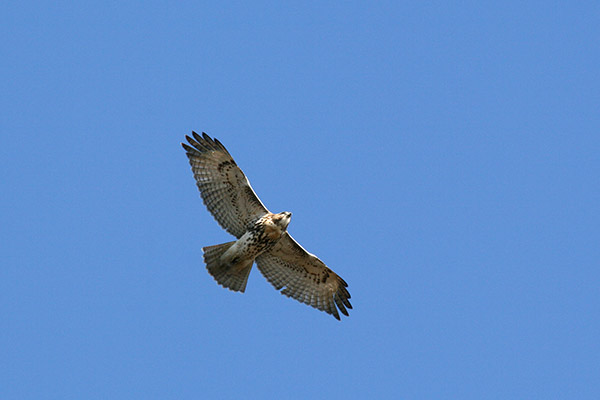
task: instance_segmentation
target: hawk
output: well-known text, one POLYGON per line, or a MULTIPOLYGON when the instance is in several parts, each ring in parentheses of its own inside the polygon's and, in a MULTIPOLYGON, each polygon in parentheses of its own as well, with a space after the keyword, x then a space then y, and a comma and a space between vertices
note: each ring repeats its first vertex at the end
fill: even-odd
POLYGON ((314 255, 308 252, 290 236, 287 230, 292 214, 288 212, 272 213, 265 207, 253 190, 248 180, 224 146, 216 139, 212 139, 205 133, 199 135, 192 131, 192 137, 186 135, 187 144, 182 143, 188 158, 204 204, 222 228, 237 238, 237 240, 203 248, 204 260, 208 271, 220 286, 243 293, 254 262, 267 280, 283 294, 332 315, 340 321, 338 310, 348 317, 348 309, 352 308, 346 282, 314 255))

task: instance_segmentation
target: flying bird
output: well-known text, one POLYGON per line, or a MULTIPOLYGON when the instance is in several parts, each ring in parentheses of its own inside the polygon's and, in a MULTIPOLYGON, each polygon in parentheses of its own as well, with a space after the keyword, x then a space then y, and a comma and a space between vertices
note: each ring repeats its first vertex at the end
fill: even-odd
POLYGON ((266 208, 255 193, 245 175, 222 144, 205 133, 200 135, 192 131, 192 137, 186 135, 187 144, 182 143, 190 163, 200 193, 206 207, 223 229, 235 236, 237 240, 203 248, 204 260, 208 271, 219 285, 234 291, 244 292, 254 262, 267 280, 281 293, 298 301, 330 314, 340 321, 338 310, 348 317, 348 309, 352 308, 346 282, 314 255, 307 251, 286 231, 292 216, 291 212, 272 213, 266 208))

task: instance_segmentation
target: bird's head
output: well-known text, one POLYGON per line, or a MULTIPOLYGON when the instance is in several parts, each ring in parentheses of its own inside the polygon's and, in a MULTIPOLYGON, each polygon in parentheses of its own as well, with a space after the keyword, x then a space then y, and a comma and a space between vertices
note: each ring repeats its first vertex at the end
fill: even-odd
POLYGON ((275 223, 279 226, 284 230, 286 229, 289 224, 291 220, 292 213, 290 212, 282 212, 280 213, 275 215, 273 219, 275 223))

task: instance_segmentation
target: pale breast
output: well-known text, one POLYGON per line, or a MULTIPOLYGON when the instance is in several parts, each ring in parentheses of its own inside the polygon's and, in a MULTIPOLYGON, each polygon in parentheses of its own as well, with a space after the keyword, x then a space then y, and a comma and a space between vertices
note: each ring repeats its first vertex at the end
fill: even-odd
POLYGON ((235 250, 238 257, 246 259, 253 258, 272 247, 277 241, 281 237, 281 233, 277 233, 270 227, 262 225, 264 226, 258 226, 246 232, 235 244, 236 249, 235 250))

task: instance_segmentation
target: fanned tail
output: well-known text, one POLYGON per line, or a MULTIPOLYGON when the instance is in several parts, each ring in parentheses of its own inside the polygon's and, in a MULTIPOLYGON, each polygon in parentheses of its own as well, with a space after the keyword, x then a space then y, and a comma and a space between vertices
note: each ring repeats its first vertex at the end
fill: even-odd
POLYGON ((204 255, 204 260, 207 266, 207 270, 220 285, 234 291, 244 292, 252 265, 255 260, 245 260, 237 264, 232 264, 222 261, 221 256, 236 242, 234 241, 217 245, 204 247, 203 249, 204 255))

